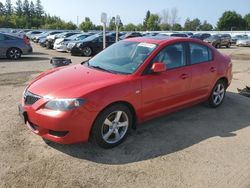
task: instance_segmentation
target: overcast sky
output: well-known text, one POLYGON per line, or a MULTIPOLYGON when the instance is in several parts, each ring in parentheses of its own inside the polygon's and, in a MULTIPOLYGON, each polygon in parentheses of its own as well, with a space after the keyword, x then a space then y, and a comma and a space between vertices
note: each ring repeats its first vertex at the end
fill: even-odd
MULTIPOLYGON (((95 24, 100 24, 100 16, 102 12, 106 12, 109 17, 120 15, 121 19, 124 24, 131 23, 137 24, 142 22, 145 16, 147 10, 149 10, 153 13, 160 13, 164 9, 168 9, 177 8, 180 19, 180 23, 183 24, 188 16, 192 19, 197 17, 202 20, 206 20, 212 24, 216 25, 218 19, 224 11, 229 10, 234 10, 244 16, 245 14, 250 13, 250 0, 182 0, 123 0, 125 1, 117 0, 41 0, 43 6, 46 11, 52 15, 60 16, 63 20, 77 22, 77 15, 80 23, 87 15, 95 24)), ((12 4, 14 5, 16 0, 12 0, 12 4)), ((1 2, 5 3, 5 0, 0 0, 1 2)), ((34 2, 37 0, 33 0, 34 2)))

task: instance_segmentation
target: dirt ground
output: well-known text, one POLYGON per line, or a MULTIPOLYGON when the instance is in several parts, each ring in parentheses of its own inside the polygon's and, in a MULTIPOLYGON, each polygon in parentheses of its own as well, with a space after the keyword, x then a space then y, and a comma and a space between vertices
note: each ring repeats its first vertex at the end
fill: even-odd
POLYGON ((54 51, 43 49, 34 44, 34 55, 25 57, 19 61, 0 60, 0 183, 0 187, 88 187, 193 187, 235 187, 250 188, 250 99, 237 94, 237 88, 242 88, 250 84, 250 48, 242 48, 220 49, 223 53, 232 55, 233 63, 234 80, 228 90, 224 103, 219 109, 211 109, 202 104, 142 124, 136 131, 132 131, 128 138, 122 145, 110 150, 101 149, 89 144, 64 145, 54 144, 46 145, 40 137, 32 133, 23 123, 18 115, 17 104, 27 83, 40 72, 50 68, 49 59, 53 56, 66 56, 72 59, 73 63, 81 63, 86 58, 80 57, 71 57, 66 53, 58 53, 54 51))

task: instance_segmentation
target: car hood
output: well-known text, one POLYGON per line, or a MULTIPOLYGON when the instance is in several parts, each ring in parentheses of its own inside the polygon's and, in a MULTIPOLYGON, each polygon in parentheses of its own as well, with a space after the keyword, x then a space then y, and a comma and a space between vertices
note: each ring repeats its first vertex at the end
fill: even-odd
POLYGON ((111 85, 121 82, 128 76, 124 75, 114 74, 94 69, 90 68, 85 65, 78 64, 80 65, 74 65, 58 68, 52 69, 48 71, 43 73, 39 76, 33 81, 31 83, 27 88, 27 90, 34 94, 49 98, 74 98, 81 97, 95 90, 111 85))

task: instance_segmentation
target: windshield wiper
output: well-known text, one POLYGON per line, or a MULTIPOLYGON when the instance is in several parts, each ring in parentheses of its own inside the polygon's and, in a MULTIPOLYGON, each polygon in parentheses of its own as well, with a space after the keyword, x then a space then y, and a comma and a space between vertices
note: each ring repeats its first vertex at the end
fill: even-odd
POLYGON ((111 70, 105 69, 99 66, 95 66, 91 65, 88 63, 88 67, 89 67, 100 70, 107 72, 108 72, 112 73, 117 74, 117 72, 111 70))

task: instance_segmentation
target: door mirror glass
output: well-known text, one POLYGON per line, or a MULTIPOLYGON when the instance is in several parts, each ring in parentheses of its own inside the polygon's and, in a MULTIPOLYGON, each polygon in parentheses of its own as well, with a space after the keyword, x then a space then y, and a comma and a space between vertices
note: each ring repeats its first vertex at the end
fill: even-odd
POLYGON ((166 70, 166 64, 161 62, 155 62, 152 66, 152 71, 155 73, 165 72, 166 70))

